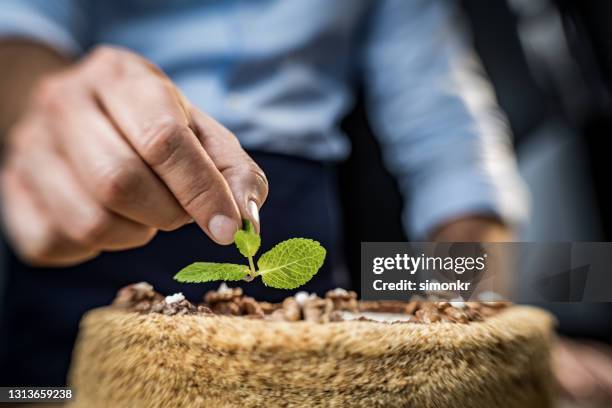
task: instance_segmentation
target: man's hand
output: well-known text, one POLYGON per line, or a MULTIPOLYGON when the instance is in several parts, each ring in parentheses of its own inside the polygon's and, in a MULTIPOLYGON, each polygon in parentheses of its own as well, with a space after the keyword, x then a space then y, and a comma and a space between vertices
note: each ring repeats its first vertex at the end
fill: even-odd
POLYGON ((214 120, 191 106, 167 77, 142 57, 119 48, 99 47, 77 64, 43 78, 34 89, 23 113, 7 135, 5 156, 0 181, 3 202, 2 215, 8 235, 16 249, 27 262, 44 265, 70 265, 95 257, 100 252, 126 249, 144 245, 160 230, 173 230, 193 220, 217 243, 230 244, 242 218, 249 218, 259 230, 258 210, 266 199, 268 188, 264 173, 242 149, 234 135, 214 120))
MULTIPOLYGON (((431 236, 431 240, 439 242, 479 242, 483 243, 504 242, 510 242, 514 240, 512 230, 498 219, 489 216, 477 215, 466 215, 466 216, 449 221, 441 226, 431 236)), ((502 246, 489 246, 487 250, 489 255, 486 274, 482 278, 483 283, 489 277, 495 279, 495 291, 500 295, 504 297, 509 296, 514 280, 513 265, 512 258, 508 256, 508 252, 504 250, 502 246)))
POLYGON ((449 221, 434 231, 430 238, 434 241, 443 242, 510 242, 514 239, 510 228, 509 228, 496 218, 484 216, 472 215, 449 221))

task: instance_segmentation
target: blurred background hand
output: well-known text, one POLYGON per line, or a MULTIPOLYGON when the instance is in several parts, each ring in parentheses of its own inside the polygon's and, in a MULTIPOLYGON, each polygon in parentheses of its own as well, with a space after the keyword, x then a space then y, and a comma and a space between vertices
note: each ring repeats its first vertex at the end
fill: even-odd
POLYGON ((568 400, 568 407, 579 405, 580 406, 607 407, 612 406, 612 347, 601 343, 590 341, 579 341, 561 338, 556 344, 553 356, 554 369, 557 380, 563 394, 568 400))

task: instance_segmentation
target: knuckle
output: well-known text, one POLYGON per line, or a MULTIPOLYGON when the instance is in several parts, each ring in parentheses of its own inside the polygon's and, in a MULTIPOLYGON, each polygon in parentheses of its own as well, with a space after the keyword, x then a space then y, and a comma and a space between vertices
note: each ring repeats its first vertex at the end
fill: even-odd
POLYGON ((182 211, 177 215, 168 217, 160 222, 159 229, 166 232, 175 230, 183 226, 189 222, 191 218, 188 214, 182 211))
POLYGON ((123 51, 113 46, 103 45, 98 45, 90 52, 82 64, 82 68, 84 72, 89 73, 89 76, 100 82, 102 86, 111 85, 110 79, 115 80, 124 74, 124 58, 122 58, 123 51))
POLYGON ((252 163, 250 171, 256 191, 260 194, 260 198, 263 202, 268 195, 269 187, 268 179, 262 169, 256 164, 253 161, 252 163))
POLYGON ((62 113, 65 100, 64 97, 68 91, 65 81, 59 75, 49 75, 40 80, 36 86, 33 95, 34 104, 44 110, 54 113, 62 113))
POLYGON ((127 81, 135 81, 140 79, 144 71, 150 64, 147 60, 138 54, 120 46, 98 45, 88 55, 83 64, 85 68, 95 74, 99 74, 96 80, 104 79, 106 77, 110 77, 114 79, 123 79, 127 81))
POLYGON ((208 177, 205 177, 200 180, 194 193, 184 199, 183 206, 189 212, 198 209, 207 203, 211 203, 224 198, 219 192, 215 181, 208 177), (219 197, 215 197, 215 195, 219 195, 219 197))
POLYGON ((85 221, 84 220, 74 232, 74 238, 76 242, 86 247, 91 248, 97 247, 109 231, 111 216, 104 211, 100 211, 85 221))
MULTIPOLYGON (((132 229, 122 234, 121 239, 110 239, 107 237, 105 241, 99 242, 96 249, 101 250, 127 250, 141 247, 149 243, 155 236, 158 231, 155 229, 141 226, 136 229, 132 229)), ((117 235, 116 231, 113 235, 117 235)))
POLYGON ((233 183, 244 186, 246 184, 250 192, 254 193, 261 204, 267 197, 269 189, 268 181, 266 176, 262 169, 252 160, 248 159, 247 161, 240 165, 228 169, 224 172, 224 176, 233 183))
POLYGON ((138 188, 140 184, 141 178, 136 165, 129 160, 113 166, 109 169, 100 171, 97 177, 97 181, 95 188, 99 199, 104 206, 112 208, 124 202, 132 200, 136 196, 138 188))
POLYGON ((150 165, 155 166, 163 164, 170 160, 174 153, 178 150, 185 139, 186 135, 189 130, 186 124, 180 123, 176 118, 169 116, 164 116, 155 120, 144 129, 142 133, 143 140, 142 145, 142 156, 150 165))
POLYGON ((106 87, 112 84, 111 79, 114 80, 121 75, 121 68, 120 59, 116 58, 115 51, 106 46, 98 46, 87 57, 80 66, 84 75, 96 79, 100 86, 106 87))
POLYGON ((103 62, 109 62, 114 61, 117 57, 118 52, 117 48, 102 44, 103 45, 96 45, 92 50, 89 55, 88 59, 92 61, 103 62))
POLYGON ((16 249, 22 259, 29 264, 44 264, 57 255, 57 246, 59 237, 55 230, 50 227, 50 225, 42 223, 45 225, 40 225, 37 235, 34 239, 29 239, 27 243, 18 244, 16 249))
POLYGON ((265 174, 258 165, 251 161, 248 165, 244 166, 242 176, 246 179, 251 191, 256 195, 256 199, 260 200, 260 205, 266 199, 268 192, 268 182, 265 174))

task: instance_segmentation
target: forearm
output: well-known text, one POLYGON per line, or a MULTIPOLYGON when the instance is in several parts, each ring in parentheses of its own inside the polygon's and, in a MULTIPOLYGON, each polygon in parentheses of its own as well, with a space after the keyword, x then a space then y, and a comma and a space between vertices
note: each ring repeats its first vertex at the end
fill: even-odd
POLYGON ((33 42, 18 40, 0 40, 0 81, 0 142, 3 142, 6 132, 24 110, 31 91, 36 82, 43 76, 66 67, 71 63, 70 59, 50 48, 33 42))
POLYGON ((386 164, 396 177, 407 203, 404 218, 410 236, 417 240, 428 239, 460 241, 499 240, 496 230, 515 227, 525 220, 527 213, 527 192, 518 172, 506 121, 496 105, 495 95, 466 39, 457 25, 453 3, 433 0, 408 2, 400 0, 386 0, 379 2, 366 47, 364 66, 367 104, 373 129, 381 143, 386 164))

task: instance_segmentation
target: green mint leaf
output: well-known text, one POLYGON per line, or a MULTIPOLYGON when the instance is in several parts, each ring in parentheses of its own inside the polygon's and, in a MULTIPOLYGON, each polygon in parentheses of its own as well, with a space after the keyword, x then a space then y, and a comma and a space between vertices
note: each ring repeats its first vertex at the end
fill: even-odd
POLYGON ((299 287, 309 281, 318 271, 322 265, 326 255, 326 251, 317 241, 301 238, 293 238, 280 243, 270 250, 262 255, 257 262, 259 270, 258 274, 262 276, 263 282, 267 285, 275 288, 286 289, 291 289, 299 287))
POLYGON ((236 281, 241 280, 249 274, 249 269, 246 265, 241 265, 226 263, 200 262, 196 262, 184 268, 175 275, 174 279, 180 282, 187 283, 195 283, 215 281, 236 281))
POLYGON ((254 228, 251 222, 247 220, 244 220, 244 225, 243 229, 237 231, 234 236, 235 244, 239 250, 242 255, 246 257, 253 257, 257 252, 259 248, 261 243, 261 239, 259 235, 255 232, 254 228))

